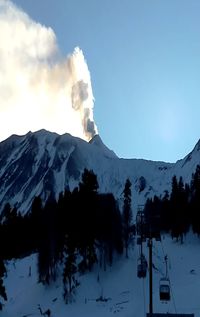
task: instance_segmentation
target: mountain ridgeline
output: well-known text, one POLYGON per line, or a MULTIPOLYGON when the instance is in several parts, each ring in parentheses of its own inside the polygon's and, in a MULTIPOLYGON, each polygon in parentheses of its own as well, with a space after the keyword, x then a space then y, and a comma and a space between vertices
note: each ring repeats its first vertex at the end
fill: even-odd
POLYGON ((46 201, 51 192, 57 200, 60 193, 68 189, 73 190, 79 183, 84 169, 93 170, 97 176, 100 193, 112 193, 119 203, 122 199, 123 190, 126 179, 129 178, 132 184, 132 206, 135 210, 138 204, 144 204, 148 198, 162 195, 165 190, 171 191, 171 180, 175 174, 178 179, 181 175, 184 182, 189 183, 197 165, 200 164, 200 142, 195 146, 194 150, 183 159, 173 163, 157 162, 140 159, 128 159, 118 158, 116 154, 104 145, 99 135, 97 135, 88 143, 79 138, 74 137, 68 134, 60 135, 43 130, 34 133, 30 132, 23 136, 12 135, 7 139, 0 143, 0 210, 2 210, 5 204, 9 202, 11 206, 15 206, 23 215, 30 210, 34 197, 40 196, 43 201, 46 201))

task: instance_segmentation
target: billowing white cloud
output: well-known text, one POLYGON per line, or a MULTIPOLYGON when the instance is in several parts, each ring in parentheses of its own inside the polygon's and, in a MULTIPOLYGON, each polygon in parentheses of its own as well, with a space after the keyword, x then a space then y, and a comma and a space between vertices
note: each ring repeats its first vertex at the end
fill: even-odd
POLYGON ((5 0, 0 0, 0 119, 0 140, 4 139, 11 134, 22 134, 43 128, 60 133, 67 132, 87 140, 97 133, 97 129, 93 119, 93 107, 94 99, 92 91, 90 74, 82 52, 79 48, 75 48, 74 52, 63 60, 59 58, 60 55, 55 36, 53 30, 33 21, 29 16, 14 5, 11 1, 5 0))

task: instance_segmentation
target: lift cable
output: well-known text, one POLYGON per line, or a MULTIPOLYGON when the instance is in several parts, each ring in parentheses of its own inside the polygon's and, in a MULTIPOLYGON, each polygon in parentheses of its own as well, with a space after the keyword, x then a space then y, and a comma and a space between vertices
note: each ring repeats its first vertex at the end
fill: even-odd
POLYGON ((165 257, 166 253, 164 250, 163 242, 162 241, 162 237, 160 242, 161 242, 162 251, 163 253, 163 257, 165 257))
POLYGON ((169 278, 170 287, 172 296, 172 297, 174 308, 176 315, 177 313, 177 311, 175 301, 174 295, 171 282, 170 277, 168 274, 169 278))

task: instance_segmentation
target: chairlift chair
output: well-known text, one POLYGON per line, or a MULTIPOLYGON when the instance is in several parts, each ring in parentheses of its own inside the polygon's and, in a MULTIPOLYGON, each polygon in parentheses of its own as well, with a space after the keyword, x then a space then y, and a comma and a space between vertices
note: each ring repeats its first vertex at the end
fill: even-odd
POLYGON ((139 263, 137 267, 137 274, 138 278, 145 278, 146 276, 146 272, 147 274, 146 268, 143 263, 139 263))
POLYGON ((160 293, 160 300, 163 301, 170 301, 170 283, 168 278, 161 278, 160 281, 159 291, 160 293))
POLYGON ((140 258, 138 259, 137 272, 137 276, 140 278, 145 278, 147 273, 147 262, 143 254, 142 254, 140 258))

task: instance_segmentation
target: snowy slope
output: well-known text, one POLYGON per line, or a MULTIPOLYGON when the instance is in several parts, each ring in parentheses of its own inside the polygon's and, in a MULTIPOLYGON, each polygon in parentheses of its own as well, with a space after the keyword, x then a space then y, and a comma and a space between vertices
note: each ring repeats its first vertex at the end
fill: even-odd
MULTIPOLYGON (((130 252, 130 259, 121 258, 116 262, 113 267, 109 267, 106 272, 100 271, 97 266, 94 271, 83 276, 79 276, 80 285, 77 290, 76 297, 73 303, 66 305, 62 299, 62 283, 60 279, 53 285, 49 287, 45 287, 37 283, 36 256, 34 255, 15 262, 13 261, 7 263, 8 272, 8 276, 4 281, 7 291, 8 297, 8 301, 0 315, 4 317, 41 316, 38 307, 39 303, 43 311, 50 309, 52 313, 51 317, 62 317, 66 316, 81 317, 110 317, 114 316, 125 317, 144 317, 148 309, 149 302, 148 279, 139 279, 136 275, 138 250, 138 246, 134 246, 130 252), (101 295, 108 300, 104 302, 96 301, 101 295), (31 276, 29 276, 29 267, 31 267, 31 276), (97 278, 99 274, 99 282, 97 278)), ((200 290, 200 266, 199 239, 189 234, 186 238, 183 245, 174 242, 167 235, 161 242, 154 242, 153 253, 153 261, 155 268, 153 271, 153 294, 154 312, 187 313, 194 313, 196 317, 200 315, 200 302, 199 298, 200 290), (169 271, 171 286, 171 293, 172 297, 170 303, 163 303, 159 301, 159 280, 163 275, 165 270, 164 259, 166 253, 169 259, 169 271)), ((148 249, 145 251, 148 256, 148 249)))
POLYGON ((101 150, 104 154, 106 156, 109 158, 117 158, 117 155, 104 144, 101 139, 99 135, 95 135, 91 141, 89 143, 96 146, 97 148, 101 149, 101 150))
POLYGON ((122 159, 117 157, 115 153, 107 148, 103 143, 100 136, 96 135, 89 143, 68 134, 60 135, 43 130, 32 133, 30 132, 23 136, 18 136, 14 135, 0 143, 0 210, 7 201, 21 210, 23 213, 27 212, 35 195, 40 195, 45 201, 50 192, 54 192, 56 198, 67 186, 71 189, 78 185, 84 168, 91 169, 97 174, 100 190, 100 192, 112 192, 119 200, 123 191, 125 182, 128 177, 131 181, 132 185, 132 194, 134 207, 145 202, 148 197, 162 194, 164 190, 171 190, 171 178, 175 173, 178 177, 182 175, 185 181, 190 181, 191 174, 195 171, 196 165, 200 163, 200 145, 198 143, 190 154, 176 163, 155 162, 141 159, 122 159))

